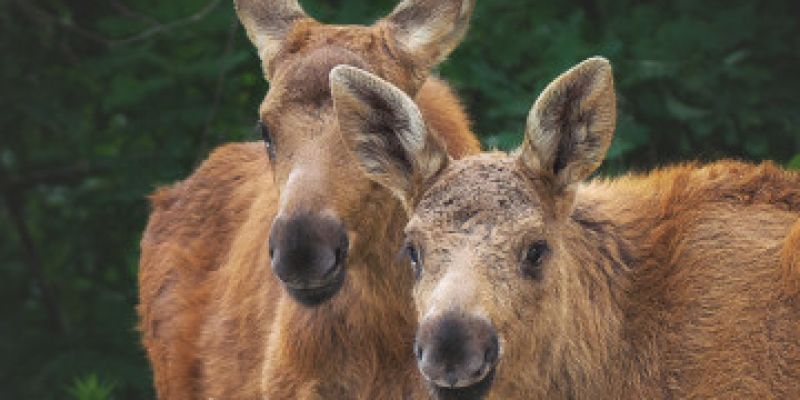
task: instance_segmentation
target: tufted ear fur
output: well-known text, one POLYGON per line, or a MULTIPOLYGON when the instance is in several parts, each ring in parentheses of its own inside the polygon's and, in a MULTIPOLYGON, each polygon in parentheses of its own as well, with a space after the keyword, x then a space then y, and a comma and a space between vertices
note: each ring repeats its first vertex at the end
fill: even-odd
POLYGON ((265 64, 269 63, 278 52, 285 38, 291 30, 295 22, 304 18, 309 18, 300 5, 297 0, 234 0, 234 4, 238 17, 245 28, 248 36, 253 44, 257 49, 260 57, 265 64))
POLYGON ((436 65, 445 59, 459 44, 468 30, 470 19, 475 7, 475 0, 404 0, 395 9, 389 17, 383 19, 394 28, 395 38, 404 50, 410 54, 416 62, 418 67, 426 70, 436 65))
POLYGON ((530 170, 551 184, 549 188, 554 196, 559 196, 594 172, 601 164, 612 140, 616 122, 616 103, 611 65, 605 58, 595 57, 582 62, 560 76, 547 86, 535 103, 528 117, 525 136, 518 159, 530 170))
POLYGON ((330 76, 332 93, 341 133, 345 143, 370 178, 393 192, 409 212, 414 208, 425 185, 448 165, 449 159, 444 147, 436 138, 429 134, 417 105, 401 90, 371 73, 350 66, 340 65, 333 69, 330 76))

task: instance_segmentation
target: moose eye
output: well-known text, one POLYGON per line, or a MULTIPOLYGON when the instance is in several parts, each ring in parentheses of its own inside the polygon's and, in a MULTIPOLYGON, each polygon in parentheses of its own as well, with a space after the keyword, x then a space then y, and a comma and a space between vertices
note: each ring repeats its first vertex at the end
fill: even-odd
POLYGON ((265 144, 266 149, 267 153, 272 161, 275 157, 275 148, 273 140, 272 135, 269 128, 266 124, 261 121, 257 122, 256 130, 262 137, 265 144))
POLYGON ((422 265, 420 255, 418 250, 416 246, 411 243, 406 243, 405 250, 407 255, 411 263, 412 270, 414 274, 415 279, 419 279, 421 275, 422 269, 422 265))
POLYGON ((521 270, 524 275, 530 278, 537 280, 541 279, 541 269, 542 261, 549 249, 548 244, 544 241, 538 241, 529 246, 524 255, 521 265, 521 270))

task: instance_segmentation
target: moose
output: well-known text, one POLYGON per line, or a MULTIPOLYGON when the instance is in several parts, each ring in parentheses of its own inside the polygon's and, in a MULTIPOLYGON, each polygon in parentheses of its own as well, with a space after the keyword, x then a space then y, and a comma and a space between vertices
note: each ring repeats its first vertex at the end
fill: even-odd
POLYGON ((348 66, 336 67, 330 79, 344 139, 368 176, 395 194, 409 215, 405 247, 416 282, 413 292, 419 323, 413 350, 431 392, 439 399, 670 399, 677 398, 710 399, 800 398, 800 173, 783 170, 769 161, 758 164, 727 160, 706 164, 686 163, 643 173, 584 181, 601 165, 611 141, 616 123, 616 101, 610 62, 592 57, 560 76, 543 91, 528 116, 523 145, 513 154, 495 151, 453 160, 441 139, 428 133, 422 114, 408 96, 378 77, 348 66))
POLYGON ((144 346, 153 369, 157 396, 162 399, 397 399, 427 396, 411 348, 417 323, 411 292, 413 281, 404 262, 396 260, 396 250, 402 246, 407 214, 389 191, 368 179, 342 143, 329 85, 329 70, 340 64, 356 66, 383 77, 415 99, 428 129, 455 159, 481 151, 461 104, 447 84, 429 74, 459 43, 467 31, 475 0, 403 0, 390 15, 369 26, 335 26, 320 23, 307 16, 296 0, 235 0, 236 11, 261 60, 265 76, 271 86, 259 110, 258 127, 265 141, 224 145, 213 152, 188 179, 156 191, 150 198, 153 209, 141 242, 139 313, 144 346))

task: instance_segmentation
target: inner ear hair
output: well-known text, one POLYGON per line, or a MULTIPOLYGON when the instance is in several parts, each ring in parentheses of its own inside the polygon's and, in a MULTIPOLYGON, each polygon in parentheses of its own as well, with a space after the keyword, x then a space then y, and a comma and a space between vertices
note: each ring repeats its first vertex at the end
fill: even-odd
POLYGON ((280 49, 284 40, 291 30, 296 22, 302 19, 311 20, 302 8, 297 0, 234 0, 234 7, 238 17, 245 29, 248 37, 258 51, 259 56, 266 66, 270 63, 280 49))
POLYGON ((404 92, 378 77, 360 69, 340 64, 331 73, 331 87, 341 134, 347 146, 368 176, 391 191, 403 202, 408 211, 413 207, 418 193, 430 178, 447 165, 448 157, 443 145, 435 138, 428 134, 427 128, 417 105, 404 92))
POLYGON ((584 61, 560 76, 547 87, 536 101, 528 117, 525 139, 520 154, 520 160, 531 170, 542 177, 544 182, 549 182, 555 192, 561 192, 591 175, 602 163, 612 139, 616 121, 616 105, 611 66, 605 58, 595 57, 584 61))
POLYGON ((468 30, 470 19, 475 7, 476 0, 403 0, 394 10, 391 15, 382 20, 387 22, 394 28, 395 36, 398 42, 416 61, 418 67, 425 70, 443 61, 460 43, 468 30))

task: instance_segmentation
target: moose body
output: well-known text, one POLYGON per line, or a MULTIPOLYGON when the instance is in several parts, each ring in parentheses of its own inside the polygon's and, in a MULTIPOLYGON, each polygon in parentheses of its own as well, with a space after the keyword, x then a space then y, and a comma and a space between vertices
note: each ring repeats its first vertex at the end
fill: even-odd
MULTIPOLYGON (((408 253, 417 282, 413 293, 420 324, 414 345, 419 367, 438 399, 591 399, 712 399, 800 399, 800 174, 783 170, 769 162, 756 165, 737 161, 677 165, 648 173, 582 182, 600 165, 612 138, 615 122, 615 99, 609 62, 596 58, 585 61, 550 84, 532 108, 522 148, 513 155, 495 152, 451 160, 425 131, 402 122, 415 116, 411 100, 395 101, 393 107, 407 116, 383 125, 395 128, 342 130, 365 169, 396 194, 412 217, 406 228, 408 253), (357 145, 369 139, 366 132, 395 138, 402 151, 389 146, 366 149, 357 145), (401 173, 382 173, 394 165, 402 165, 401 173)), ((334 101, 372 107, 373 97, 402 98, 397 90, 367 73, 341 66, 334 74, 334 101), (365 87, 376 88, 370 96, 361 94, 365 87)), ((375 125, 364 118, 361 125, 375 125)))
POLYGON ((271 88, 260 109, 259 125, 266 142, 233 144, 220 147, 186 180, 158 191, 151 197, 153 210, 141 244, 139 315, 144 345, 153 368, 157 393, 160 399, 396 399, 426 397, 411 352, 416 319, 410 292, 413 283, 404 264, 395 261, 407 216, 390 192, 366 178, 342 143, 329 88, 328 73, 335 65, 348 64, 370 69, 403 88, 416 99, 427 125, 455 158, 480 151, 459 101, 444 82, 428 76, 429 69, 444 58, 463 38, 474 1, 403 1, 390 16, 371 26, 329 26, 311 20, 294 0, 237 0, 237 12, 260 55, 271 88))

